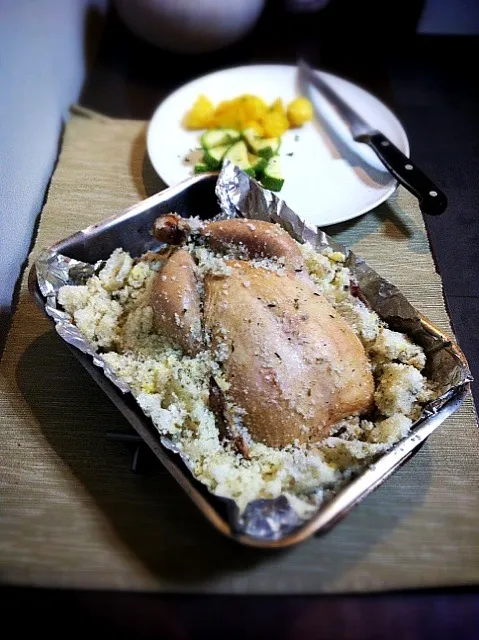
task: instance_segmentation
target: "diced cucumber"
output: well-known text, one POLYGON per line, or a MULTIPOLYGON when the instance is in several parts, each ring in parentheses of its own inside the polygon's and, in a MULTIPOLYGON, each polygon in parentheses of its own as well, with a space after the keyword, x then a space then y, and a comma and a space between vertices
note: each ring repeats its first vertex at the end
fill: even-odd
POLYGON ((273 191, 280 191, 284 183, 284 179, 282 175, 281 170, 279 159, 279 156, 276 155, 269 160, 265 169, 264 170, 261 180, 262 185, 267 189, 273 191))
POLYGON ((247 128, 242 131, 242 136, 245 141, 250 149, 255 142, 255 139, 262 139, 254 128, 247 128))
POLYGON ((203 160, 208 166, 210 170, 214 170, 219 169, 221 165, 224 157, 227 152, 231 147, 229 145, 216 146, 218 147, 209 148, 204 150, 204 155, 203 160))
POLYGON ((261 139, 258 144, 256 154, 268 160, 276 154, 277 154, 280 147, 281 140, 278 136, 277 138, 261 139))
POLYGON ((255 176, 257 177, 261 176, 267 164, 267 160, 259 156, 252 154, 248 154, 248 158, 251 169, 253 169, 255 176))
POLYGON ((245 142, 240 140, 231 146, 225 154, 224 158, 230 160, 234 164, 240 169, 245 172, 249 175, 254 176, 254 169, 250 165, 249 154, 245 142))
POLYGON ((194 172, 197 173, 201 173, 210 171, 210 169, 208 165, 204 162, 199 162, 195 164, 194 168, 194 172))
POLYGON ((223 129, 216 129, 205 132, 201 138, 201 144, 203 148, 208 149, 228 144, 232 144, 240 139, 241 135, 239 131, 232 129, 221 128, 223 129))
POLYGON ((279 137, 271 138, 261 138, 253 128, 245 129, 242 134, 251 152, 257 155, 268 159, 278 152, 280 146, 281 140, 279 137))

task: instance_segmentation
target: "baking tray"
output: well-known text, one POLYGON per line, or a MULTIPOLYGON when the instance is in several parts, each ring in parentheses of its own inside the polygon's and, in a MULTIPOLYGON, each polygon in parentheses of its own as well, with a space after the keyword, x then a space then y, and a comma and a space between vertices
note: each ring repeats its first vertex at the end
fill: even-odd
MULTIPOLYGON (((281 548, 296 544, 311 536, 326 533, 353 508, 415 454, 440 424, 459 407, 470 392, 469 381, 451 390, 447 400, 437 413, 432 413, 417 422, 412 432, 342 489, 316 512, 311 519, 293 531, 277 539, 264 539, 234 530, 230 524, 226 502, 211 494, 199 481, 195 480, 179 456, 169 451, 161 444, 159 434, 151 422, 143 413, 131 394, 121 392, 105 375, 103 370, 93 364, 92 358, 67 343, 71 351, 101 388, 212 525, 224 535, 244 545, 263 548, 281 548)), ((175 211, 186 217, 195 216, 208 220, 220 212, 215 190, 217 173, 196 176, 138 203, 121 213, 78 232, 52 246, 50 250, 76 260, 93 264, 108 257, 116 248, 121 247, 135 257, 159 245, 150 232, 153 221, 161 214, 175 211)), ((54 326, 54 321, 45 311, 45 300, 38 285, 36 269, 33 264, 28 277, 29 291, 39 308, 54 326)), ((448 341, 455 357, 467 368, 466 359, 456 343, 440 331, 425 318, 421 317, 422 326, 433 336, 448 341)))

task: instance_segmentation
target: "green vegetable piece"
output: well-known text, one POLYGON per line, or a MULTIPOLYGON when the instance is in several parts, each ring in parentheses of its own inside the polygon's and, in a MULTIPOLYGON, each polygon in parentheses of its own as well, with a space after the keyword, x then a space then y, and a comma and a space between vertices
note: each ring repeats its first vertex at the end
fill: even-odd
POLYGON ((201 138, 201 144, 204 149, 209 149, 220 146, 232 144, 240 139, 241 135, 239 131, 232 129, 221 128, 223 129, 214 129, 206 131, 201 138))
POLYGON ((204 161, 208 166, 210 170, 215 170, 219 169, 222 163, 223 159, 225 155, 231 147, 228 145, 224 145, 204 150, 204 161))
POLYGON ((268 162, 267 166, 264 170, 261 180, 262 185, 269 190, 279 192, 283 186, 284 180, 282 174, 280 165, 279 156, 275 155, 268 162))

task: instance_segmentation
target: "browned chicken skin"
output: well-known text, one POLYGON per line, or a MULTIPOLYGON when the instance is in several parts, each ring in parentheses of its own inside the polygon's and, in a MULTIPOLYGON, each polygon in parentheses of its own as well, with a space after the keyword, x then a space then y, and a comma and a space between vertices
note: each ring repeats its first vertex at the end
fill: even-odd
POLYGON ((204 282, 203 314, 200 319, 200 302, 191 255, 185 249, 176 249, 155 279, 151 298, 157 326, 190 355, 196 354, 202 345, 201 323, 221 357, 224 376, 230 385, 226 400, 242 410, 242 422, 254 440, 275 447, 282 447, 295 442, 317 441, 327 435, 329 428, 343 418, 364 413, 371 409, 374 387, 372 374, 363 346, 351 329, 313 285, 306 273, 301 252, 292 238, 277 225, 250 220, 230 220, 205 224, 200 233, 215 251, 224 249, 233 244, 241 244, 248 256, 284 258, 285 274, 256 266, 245 260, 231 260, 227 263, 231 270, 229 275, 206 275, 204 282), (183 321, 178 323, 179 310, 185 309, 183 321))
POLYGON ((200 299, 195 271, 195 264, 189 252, 184 249, 175 249, 164 262, 153 283, 150 299, 150 303, 154 314, 155 325, 158 331, 180 346, 187 354, 196 355, 202 348, 202 339, 200 299))
POLYGON ((152 230, 152 235, 158 240, 169 245, 181 245, 188 237, 191 230, 187 221, 174 213, 161 216, 155 220, 152 230))
POLYGON ((223 221, 219 221, 206 224, 200 232, 212 249, 217 252, 225 251, 232 246, 240 246, 249 258, 258 258, 269 257, 282 259, 286 268, 300 274, 305 268, 303 255, 291 236, 279 226, 266 222, 253 220, 237 219, 223 221))
POLYGON ((226 344, 228 355, 223 364, 224 374, 231 386, 227 393, 234 403, 245 409, 244 423, 254 440, 280 448, 295 441, 319 440, 332 425, 342 418, 370 408, 373 390, 372 378, 363 346, 357 337, 323 297, 290 274, 283 276, 269 270, 254 268, 242 260, 229 263, 233 271, 229 276, 207 276, 205 280, 204 324, 207 330, 211 332, 214 346, 218 343, 226 344))
MULTIPOLYGON (((297 273, 303 272, 305 268, 303 255, 292 237, 283 229, 277 225, 257 220, 231 219, 229 220, 205 223, 199 231, 199 235, 204 238, 205 242, 216 252, 226 251, 232 247, 241 248, 248 258, 256 258, 269 257, 282 259, 285 267, 297 273)), ((191 232, 187 221, 176 214, 167 214, 158 218, 154 223, 152 232, 156 239, 169 245, 180 245, 187 240, 191 232)))

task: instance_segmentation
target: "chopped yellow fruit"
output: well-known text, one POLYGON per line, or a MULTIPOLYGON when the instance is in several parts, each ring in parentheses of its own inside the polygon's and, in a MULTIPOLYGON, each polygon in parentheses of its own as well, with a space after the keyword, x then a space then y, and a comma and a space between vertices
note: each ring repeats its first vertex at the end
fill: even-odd
POLYGON ((220 112, 227 111, 231 106, 231 100, 224 100, 220 102, 219 102, 215 109, 215 114, 218 113, 222 113, 220 112))
POLYGON ((233 108, 225 106, 222 102, 223 107, 219 110, 218 109, 214 112, 211 123, 211 128, 226 128, 241 129, 241 120, 236 112, 233 108))
POLYGON ((253 121, 258 122, 263 114, 267 113, 267 105, 262 99, 254 95, 244 94, 232 100, 228 100, 220 102, 214 111, 212 122, 213 126, 217 127, 234 128, 240 130, 244 128, 253 121))
POLYGON ((282 115, 286 116, 286 113, 283 102, 281 98, 277 98, 271 105, 269 109, 269 111, 282 114, 282 115))
POLYGON ((242 108, 242 111, 246 117, 250 120, 258 120, 267 112, 268 108, 266 103, 260 98, 256 96, 248 94, 246 94, 237 99, 242 108))
POLYGON ((210 127, 214 112, 214 108, 212 103, 205 95, 200 95, 189 112, 185 115, 185 126, 189 129, 202 129, 210 127))
POLYGON ((311 102, 306 98, 300 97, 295 99, 288 105, 287 112, 287 117, 290 125, 297 128, 313 118, 313 108, 311 102))
POLYGON ((281 113, 269 111, 261 120, 261 124, 263 128, 263 134, 266 138, 279 137, 283 135, 289 128, 289 123, 287 117, 281 113))

